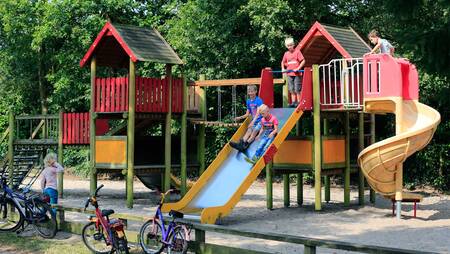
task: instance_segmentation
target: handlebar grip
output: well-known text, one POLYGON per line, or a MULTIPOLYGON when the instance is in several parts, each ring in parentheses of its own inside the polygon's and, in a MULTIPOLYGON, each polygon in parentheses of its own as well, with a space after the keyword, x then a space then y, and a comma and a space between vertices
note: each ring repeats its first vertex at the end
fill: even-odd
POLYGON ((89 199, 91 198, 87 199, 85 203, 84 210, 86 210, 89 205, 91 199, 89 199))
POLYGON ((95 196, 97 196, 99 190, 103 188, 105 186, 102 184, 96 189, 94 197, 95 196))

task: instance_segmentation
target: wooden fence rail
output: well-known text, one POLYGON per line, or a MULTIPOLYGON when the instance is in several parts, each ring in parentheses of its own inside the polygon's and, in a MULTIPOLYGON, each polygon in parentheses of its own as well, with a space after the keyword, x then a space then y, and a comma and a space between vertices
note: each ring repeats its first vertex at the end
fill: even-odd
MULTIPOLYGON (((251 238, 275 241, 287 243, 299 244, 304 246, 304 254, 316 253, 317 247, 365 253, 373 253, 382 254, 386 253, 399 254, 408 254, 422 253, 429 254, 437 252, 430 252, 405 249, 384 247, 380 246, 349 243, 340 241, 319 239, 292 235, 262 232, 238 229, 233 229, 225 226, 201 224, 196 222, 184 221, 182 222, 189 224, 195 233, 195 239, 189 242, 189 249, 197 253, 246 253, 248 254, 269 253, 233 247, 211 244, 206 242, 206 232, 213 232, 228 235, 239 236, 251 238)), ((61 229, 74 233, 80 234, 84 223, 71 222, 65 221, 64 212, 72 212, 88 214, 94 214, 94 211, 90 210, 85 211, 81 208, 64 207, 57 205, 52 206, 57 209, 59 214, 58 218, 61 229)), ((147 221, 150 217, 116 213, 110 217, 119 218, 125 221, 133 221, 142 222, 147 221)), ((137 242, 138 236, 138 232, 126 231, 128 240, 132 242, 137 242)))

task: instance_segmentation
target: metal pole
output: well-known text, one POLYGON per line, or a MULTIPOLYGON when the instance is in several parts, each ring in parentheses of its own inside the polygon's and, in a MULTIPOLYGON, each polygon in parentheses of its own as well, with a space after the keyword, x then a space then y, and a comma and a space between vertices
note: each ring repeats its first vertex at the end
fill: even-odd
MULTIPOLYGON (((358 136, 359 152, 361 152, 364 148, 364 113, 359 111, 358 115, 359 123, 358 132, 358 136)), ((364 180, 364 175, 361 168, 359 170, 359 183, 358 187, 359 205, 363 205, 364 203, 364 193, 365 185, 364 180)))
MULTIPOLYGON (((206 167, 205 156, 205 144, 206 128, 204 124, 200 124, 199 126, 198 145, 198 153, 199 171, 199 175, 201 175, 204 171, 206 167)), ((206 92, 207 88, 205 87, 202 89, 200 89, 201 93, 200 94, 200 103, 201 103, 200 107, 201 119, 206 122, 207 117, 206 92)), ((206 79, 204 74, 201 74, 199 78, 200 82, 206 79)))
MULTIPOLYGON (((371 132, 370 140, 370 144, 374 144, 376 142, 375 129, 375 114, 370 114, 370 134, 371 132)), ((370 201, 371 203, 375 203, 376 199, 376 195, 375 191, 371 188, 370 189, 370 201)))

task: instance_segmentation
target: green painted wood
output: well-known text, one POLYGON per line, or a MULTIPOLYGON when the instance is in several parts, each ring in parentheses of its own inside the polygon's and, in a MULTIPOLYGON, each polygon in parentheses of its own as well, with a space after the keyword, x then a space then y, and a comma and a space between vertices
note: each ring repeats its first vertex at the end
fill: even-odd
MULTIPOLYGON (((375 114, 370 114, 370 144, 374 144, 376 141, 375 124, 375 114)), ((370 201, 373 205, 375 203, 376 199, 376 195, 375 191, 371 188, 370 189, 370 201)))
POLYGON ((7 136, 8 138, 9 132, 9 126, 4 132, 2 135, 2 137, 0 139, 0 143, 2 143, 6 138, 7 136))
POLYGON ((109 141, 127 141, 128 137, 126 136, 95 136, 95 140, 98 141, 96 140, 109 141))
MULTIPOLYGON (((348 243, 340 241, 312 238, 293 235, 282 234, 271 232, 262 232, 239 229, 234 229, 229 227, 188 222, 189 226, 195 231, 195 242, 191 242, 190 244, 194 244, 194 249, 200 243, 207 245, 206 240, 206 232, 213 232, 223 234, 268 240, 290 243, 301 244, 310 247, 317 247, 351 251, 355 252, 385 254, 389 253, 398 254, 402 254, 411 253, 416 254, 420 253, 431 254, 436 252, 428 252, 421 250, 420 251, 386 247, 360 244, 348 243)), ((142 222, 146 221, 151 217, 143 217, 134 215, 122 214, 114 214, 110 217, 142 222)), ((77 208, 63 207, 55 204, 53 207, 59 210, 83 213, 88 214, 94 214, 93 210, 84 211, 84 208, 77 208)), ((83 223, 63 221, 67 225, 62 228, 79 232, 80 226, 78 225, 84 225, 83 223)), ((137 235, 136 232, 130 231, 126 231, 127 237, 132 243, 137 235)), ((230 253, 248 253, 246 252, 240 252, 240 248, 236 250, 238 251, 230 253)))
MULTIPOLYGON (((206 168, 206 152, 205 150, 206 126, 202 124, 198 125, 199 130, 198 133, 198 150, 197 148, 198 153, 199 171, 199 176, 203 173, 206 168)), ((207 87, 201 87, 200 90, 200 107, 201 119, 205 121, 207 120, 207 106, 206 95, 207 87)), ((201 74, 199 78, 200 81, 204 81, 207 77, 203 74, 201 74)))
POLYGON ((283 174, 283 199, 284 207, 289 207, 290 205, 290 191, 289 174, 283 174))
POLYGON ((319 72, 318 65, 313 65, 313 105, 314 139, 313 159, 315 182, 315 210, 321 210, 321 157, 322 159, 321 150, 322 152, 321 145, 321 130, 320 105, 320 87, 319 72))
POLYGON ((9 116, 8 119, 9 123, 9 127, 8 128, 10 129, 8 143, 8 163, 9 161, 8 170, 8 177, 9 187, 12 188, 13 181, 14 165, 14 146, 15 126, 15 121, 14 114, 12 108, 11 108, 9 112, 9 116))
POLYGON ((127 145, 127 168, 126 185, 127 207, 132 209, 134 201, 133 183, 134 177, 134 160, 135 138, 135 107, 136 87, 135 64, 130 58, 129 63, 129 84, 128 115, 127 138, 128 138, 127 145))
POLYGON ((91 85, 90 108, 90 118, 89 122, 90 126, 90 179, 90 194, 93 195, 97 187, 97 175, 95 167, 95 141, 96 127, 94 113, 95 115, 95 93, 94 95, 95 87, 96 69, 97 67, 96 62, 96 58, 94 55, 91 59, 91 85))
MULTIPOLYGON (((63 160, 63 113, 62 109, 59 113, 58 126, 58 162, 60 165, 64 165, 63 160)), ((64 184, 64 172, 60 172, 57 174, 58 182, 58 186, 57 184, 59 198, 63 198, 64 184)))
POLYGON ((350 116, 349 112, 346 112, 345 114, 344 127, 346 136, 345 137, 345 154, 346 160, 344 174, 344 204, 348 206, 350 203, 350 174, 351 170, 350 163, 350 134, 351 136, 350 129, 350 116))
POLYGON ((15 116, 15 119, 18 120, 35 120, 48 119, 52 119, 56 120, 59 119, 59 114, 46 115, 42 115, 42 114, 40 115, 23 115, 15 116))
POLYGON ((307 171, 313 168, 311 164, 304 164, 286 163, 274 163, 273 166, 274 169, 297 169, 301 171, 307 171))
POLYGON ((304 254, 316 254, 316 246, 308 245, 304 245, 304 254))
POLYGON ((163 190, 166 191, 170 189, 171 159, 171 132, 172 110, 172 65, 168 64, 166 66, 166 78, 169 80, 168 85, 169 85, 168 90, 168 108, 165 121, 165 168, 163 186, 163 190))
MULTIPOLYGON (((325 197, 325 201, 328 203, 330 201, 331 191, 330 181, 330 177, 331 176, 328 175, 324 176, 325 197)), ((329 132, 329 124, 328 119, 324 118, 323 121, 323 132, 322 141, 323 143, 323 138, 328 136, 329 132)), ((324 164, 323 162, 322 164, 324 164)))
MULTIPOLYGON (((364 148, 364 113, 359 111, 358 116, 358 140, 359 152, 361 152, 364 148)), ((364 204, 364 200, 365 180, 364 175, 361 169, 359 170, 358 179, 358 201, 359 205, 363 205, 364 204)))
POLYGON ((266 165, 266 206, 269 210, 273 209, 273 173, 272 169, 273 165, 274 164, 270 163, 266 165))
POLYGON ((251 250, 244 249, 240 248, 221 245, 219 245, 208 243, 204 243, 200 244, 196 242, 189 242, 188 249, 188 250, 192 251, 196 253, 207 254, 237 254, 235 253, 244 254, 268 254, 271 252, 263 252, 251 250))
POLYGON ((298 205, 302 205, 303 203, 303 173, 298 173, 297 176, 297 203, 298 205))
POLYGON ((187 103, 188 97, 188 91, 187 80, 185 76, 183 74, 183 110, 181 118, 181 149, 180 147, 181 153, 180 163, 181 165, 181 195, 183 196, 186 194, 187 190, 187 109, 188 101, 187 103))

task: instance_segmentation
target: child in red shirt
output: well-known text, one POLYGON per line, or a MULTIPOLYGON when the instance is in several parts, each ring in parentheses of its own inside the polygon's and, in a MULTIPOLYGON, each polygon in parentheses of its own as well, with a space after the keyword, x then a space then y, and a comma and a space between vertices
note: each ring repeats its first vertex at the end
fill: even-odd
POLYGON ((259 107, 260 114, 262 115, 261 123, 262 127, 257 138, 261 137, 261 140, 256 151, 254 156, 248 161, 255 164, 258 160, 264 153, 270 145, 274 139, 278 131, 278 127, 279 123, 277 118, 271 114, 268 106, 264 104, 259 107))
POLYGON ((305 60, 300 50, 296 50, 293 38, 287 38, 285 41, 285 45, 288 49, 285 53, 281 62, 281 67, 282 71, 287 71, 288 88, 291 95, 291 103, 288 107, 296 107, 300 102, 300 95, 302 84, 302 75, 300 71, 305 64, 305 60))

